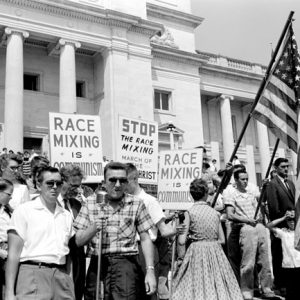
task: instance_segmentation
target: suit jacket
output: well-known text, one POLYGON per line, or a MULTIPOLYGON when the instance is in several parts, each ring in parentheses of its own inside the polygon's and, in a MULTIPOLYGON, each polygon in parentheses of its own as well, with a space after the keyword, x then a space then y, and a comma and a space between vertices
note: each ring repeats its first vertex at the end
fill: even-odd
MULTIPOLYGON (((295 210, 295 187, 292 181, 288 179, 287 182, 290 188, 290 192, 286 187, 284 183, 276 175, 268 184, 266 189, 267 203, 268 201, 269 216, 271 221, 283 217, 287 210, 295 210)), ((283 223, 280 227, 284 226, 283 223)))

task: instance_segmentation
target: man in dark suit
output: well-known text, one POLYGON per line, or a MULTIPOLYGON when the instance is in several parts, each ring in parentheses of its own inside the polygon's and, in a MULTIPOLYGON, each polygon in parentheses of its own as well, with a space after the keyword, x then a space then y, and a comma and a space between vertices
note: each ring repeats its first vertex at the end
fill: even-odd
MULTIPOLYGON (((267 204, 268 202, 269 217, 271 221, 280 218, 284 216, 287 210, 295 210, 295 186, 293 182, 288 179, 288 170, 289 166, 288 159, 284 158, 277 158, 274 163, 274 167, 277 173, 274 177, 268 184, 266 190, 267 204)), ((285 286, 282 273, 282 253, 281 240, 277 238, 271 233, 271 244, 272 258, 274 277, 274 284, 277 289, 282 290, 285 286)), ((282 227, 287 227, 287 223, 283 222, 279 225, 282 227)))

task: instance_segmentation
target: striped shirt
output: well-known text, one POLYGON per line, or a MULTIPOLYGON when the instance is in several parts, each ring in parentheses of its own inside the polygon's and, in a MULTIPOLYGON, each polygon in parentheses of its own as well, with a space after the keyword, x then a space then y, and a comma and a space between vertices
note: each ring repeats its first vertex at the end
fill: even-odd
POLYGON ((259 193, 258 188, 254 189, 252 188, 245 191, 247 192, 241 192, 237 189, 232 187, 232 188, 224 190, 223 194, 224 200, 224 205, 227 206, 233 206, 237 215, 253 219, 254 217, 257 205, 257 198, 259 197, 259 193))
MULTIPOLYGON (((143 202, 137 197, 130 195, 125 195, 121 202, 119 202, 119 206, 116 210, 109 205, 100 206, 96 201, 96 197, 89 197, 86 203, 84 203, 78 215, 73 224, 75 231, 81 230, 85 230, 97 220, 100 216, 106 219, 106 227, 103 232, 102 239, 102 254, 111 254, 134 255, 138 254, 138 248, 136 238, 136 233, 141 233, 146 232, 154 225, 149 215, 143 202)), ((99 242, 98 235, 95 235, 88 246, 87 255, 89 256, 98 254, 98 244, 99 242)))

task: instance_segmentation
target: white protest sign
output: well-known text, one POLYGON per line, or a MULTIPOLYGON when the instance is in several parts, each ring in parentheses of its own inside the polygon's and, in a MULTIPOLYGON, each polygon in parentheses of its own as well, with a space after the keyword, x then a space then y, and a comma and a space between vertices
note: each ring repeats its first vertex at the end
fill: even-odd
POLYGON ((117 159, 122 162, 125 163, 131 162, 136 166, 139 171, 139 182, 147 184, 157 184, 158 154, 158 126, 156 122, 151 122, 139 119, 136 119, 119 116, 119 123, 118 144, 117 159))
POLYGON ((178 210, 187 210, 193 205, 193 201, 190 195, 189 190, 190 183, 196 178, 200 178, 202 171, 203 149, 192 149, 190 150, 185 150, 163 151, 160 152, 159 174, 158 181, 158 200, 163 208, 163 209, 178 210))
POLYGON ((67 165, 72 164, 77 165, 82 168, 86 176, 85 182, 100 182, 103 178, 104 165, 102 151, 100 116, 57 113, 49 113, 49 129, 50 151, 50 157, 51 165, 59 169, 67 165))

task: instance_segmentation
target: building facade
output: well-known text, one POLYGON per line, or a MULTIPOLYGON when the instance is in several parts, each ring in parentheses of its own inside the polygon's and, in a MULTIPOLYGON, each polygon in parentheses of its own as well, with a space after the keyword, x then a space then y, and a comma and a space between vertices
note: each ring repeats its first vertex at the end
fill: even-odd
MULTIPOLYGON (((217 165, 222 168, 229 158, 265 71, 264 66, 195 50, 195 29, 205 20, 192 14, 190 0, 60 0, 0 0, 0 121, 1 125, 0 146, 17 151, 33 148, 41 152, 48 152, 48 112, 57 112, 100 115, 103 141, 103 155, 114 160, 117 152, 118 115, 159 122, 159 149, 170 149, 172 140, 175 148, 192 148, 204 145, 208 151, 208 156, 217 160, 217 165), (171 122, 175 127, 171 134, 168 129, 171 122)), ((251 181, 256 182, 264 175, 275 140, 266 127, 252 120, 237 154, 241 162, 247 165, 251 181)), ((277 154, 295 159, 295 155, 281 145, 277 154)))

